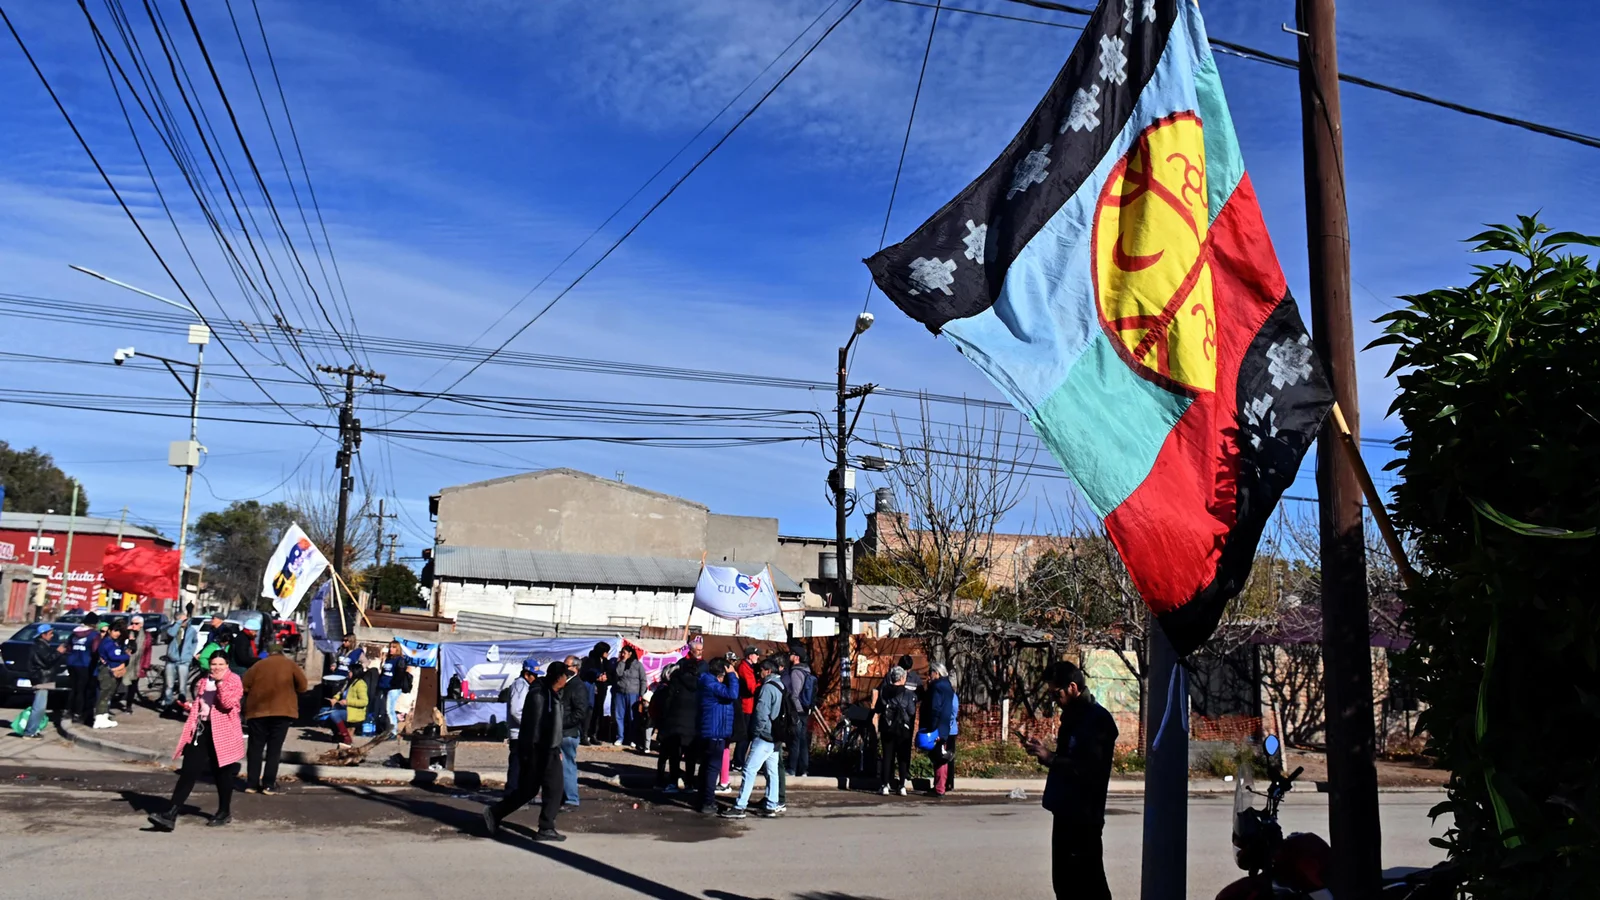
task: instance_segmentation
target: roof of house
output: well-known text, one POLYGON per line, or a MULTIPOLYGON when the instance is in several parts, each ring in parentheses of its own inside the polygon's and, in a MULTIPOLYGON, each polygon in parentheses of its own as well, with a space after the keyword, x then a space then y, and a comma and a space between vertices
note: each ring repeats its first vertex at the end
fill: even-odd
POLYGON ((674 501, 707 510, 705 505, 692 500, 664 493, 570 468, 560 467, 527 472, 459 485, 445 487, 441 489, 440 494, 450 492, 494 486, 523 480, 554 476, 566 476, 603 484, 621 490, 625 490, 656 498, 674 501))
POLYGON ((42 529, 45 533, 66 533, 70 529, 77 534, 116 535, 120 529, 125 539, 140 538, 172 544, 171 539, 147 529, 121 522, 117 519, 95 517, 9 512, 2 512, 0 516, 0 529, 36 532, 42 529))
MULTIPOLYGON (((586 584, 625 587, 648 587, 690 590, 695 586, 701 567, 700 560, 641 556, 625 556, 445 545, 435 548, 434 577, 543 584, 586 584)), ((773 565, 774 586, 780 594, 799 594, 803 588, 789 576, 773 565)), ((735 567, 747 574, 757 574, 767 567, 763 564, 739 563, 735 567)))

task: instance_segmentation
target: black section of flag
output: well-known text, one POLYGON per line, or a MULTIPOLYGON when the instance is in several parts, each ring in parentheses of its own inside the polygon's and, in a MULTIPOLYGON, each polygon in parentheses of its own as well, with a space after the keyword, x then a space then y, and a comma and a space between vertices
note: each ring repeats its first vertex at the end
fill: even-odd
POLYGON ((1291 295, 1286 294, 1253 338, 1240 366, 1237 382, 1238 414, 1234 428, 1222 438, 1239 452, 1235 472, 1235 520, 1225 540, 1213 581, 1178 609, 1159 617, 1160 624, 1180 656, 1186 656, 1212 635, 1228 601, 1242 590, 1250 574, 1262 532, 1331 409, 1334 396, 1291 295))
POLYGON ((985 172, 907 238, 866 260, 878 287, 906 313, 936 333, 950 320, 973 316, 990 307, 999 296, 1009 265, 1067 199, 1076 193, 1122 131, 1164 51, 1176 14, 1175 0, 1102 0, 1049 91, 1013 140, 985 172))

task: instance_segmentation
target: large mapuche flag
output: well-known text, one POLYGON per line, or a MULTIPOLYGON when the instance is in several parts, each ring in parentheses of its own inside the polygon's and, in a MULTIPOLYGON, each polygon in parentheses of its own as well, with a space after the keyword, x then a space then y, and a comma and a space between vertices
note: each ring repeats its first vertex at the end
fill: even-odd
POLYGON ((1138 588, 1181 655, 1203 644, 1248 575, 1262 530, 1331 406, 1331 393, 1278 263, 1243 164, 1199 9, 1189 0, 1104 0, 1050 90, 1004 153, 980 177, 906 239, 867 260, 878 286, 906 313, 954 343, 1030 420, 1040 437, 1084 492, 1122 556, 1138 588))

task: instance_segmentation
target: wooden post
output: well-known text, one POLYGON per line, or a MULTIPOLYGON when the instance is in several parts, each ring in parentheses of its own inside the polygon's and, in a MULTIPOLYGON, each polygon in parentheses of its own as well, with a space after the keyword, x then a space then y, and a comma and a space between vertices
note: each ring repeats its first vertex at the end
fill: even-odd
POLYGON ((1323 658, 1326 697, 1332 894, 1342 898, 1368 898, 1377 894, 1381 871, 1381 840, 1375 766, 1375 735, 1361 485, 1356 466, 1338 464, 1344 441, 1359 442, 1357 375, 1350 297, 1349 238, 1345 192, 1334 0, 1299 0, 1297 9, 1303 130, 1310 295, 1315 350, 1326 366, 1341 414, 1324 423, 1317 453, 1323 626, 1323 658))

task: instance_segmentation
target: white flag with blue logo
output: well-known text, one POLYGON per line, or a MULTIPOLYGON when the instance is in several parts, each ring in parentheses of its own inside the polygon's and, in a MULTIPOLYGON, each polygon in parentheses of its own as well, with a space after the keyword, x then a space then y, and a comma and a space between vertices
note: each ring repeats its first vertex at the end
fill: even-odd
POLYGON ((741 619, 781 613, 769 570, 753 575, 747 575, 732 567, 704 566, 694 592, 694 607, 726 619, 741 619))

